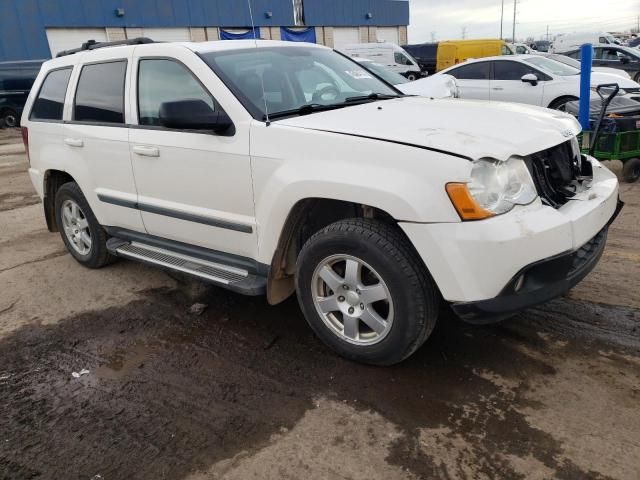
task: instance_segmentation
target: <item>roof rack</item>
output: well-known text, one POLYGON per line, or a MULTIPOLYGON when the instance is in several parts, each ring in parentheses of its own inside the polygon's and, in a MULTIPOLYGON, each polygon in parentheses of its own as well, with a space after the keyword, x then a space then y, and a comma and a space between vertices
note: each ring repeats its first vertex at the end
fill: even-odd
POLYGON ((147 44, 150 43, 155 43, 152 39, 145 37, 139 37, 131 39, 108 42, 97 42, 94 40, 89 40, 86 42, 79 48, 62 51, 57 53, 56 58, 74 54, 85 51, 114 46, 147 44))

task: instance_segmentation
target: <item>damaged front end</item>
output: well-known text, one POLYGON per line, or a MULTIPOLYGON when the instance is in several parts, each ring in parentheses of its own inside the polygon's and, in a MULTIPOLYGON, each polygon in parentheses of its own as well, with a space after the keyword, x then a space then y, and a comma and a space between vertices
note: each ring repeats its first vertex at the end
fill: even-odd
POLYGON ((589 189, 593 180, 593 167, 590 160, 581 153, 577 139, 575 137, 570 140, 548 149, 529 155, 525 160, 535 184, 538 193, 543 203, 557 209, 579 194, 589 189))

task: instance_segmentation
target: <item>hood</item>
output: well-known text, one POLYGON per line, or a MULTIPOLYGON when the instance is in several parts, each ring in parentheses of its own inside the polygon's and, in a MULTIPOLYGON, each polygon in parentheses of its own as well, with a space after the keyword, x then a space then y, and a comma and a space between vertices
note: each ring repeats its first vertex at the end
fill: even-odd
MULTIPOLYGON (((625 78, 619 74, 606 73, 599 71, 592 71, 591 76, 591 86, 593 87, 604 84, 609 84, 614 83, 618 84, 620 88, 639 88, 640 84, 634 81, 629 78, 625 78)), ((572 82, 578 85, 580 84, 580 75, 573 75, 567 76, 560 77, 565 81, 572 82)))
POLYGON ((580 126, 574 117, 562 112, 519 104, 452 99, 432 99, 421 97, 405 97, 400 99, 387 100, 279 120, 274 123, 291 127, 310 129, 371 138, 419 146, 473 159, 488 157, 506 161, 512 155, 528 155, 562 143, 580 131, 580 126))
POLYGON ((441 74, 427 77, 410 82, 397 85, 394 86, 402 92, 409 95, 417 95, 436 98, 446 98, 457 97, 457 85, 454 77, 446 74, 441 74))

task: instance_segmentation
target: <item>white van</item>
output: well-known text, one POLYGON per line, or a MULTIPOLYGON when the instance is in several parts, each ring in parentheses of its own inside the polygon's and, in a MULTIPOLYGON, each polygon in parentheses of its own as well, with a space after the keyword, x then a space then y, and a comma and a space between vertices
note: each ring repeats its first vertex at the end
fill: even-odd
POLYGON ((580 33, 561 35, 554 40, 551 50, 554 53, 559 53, 569 51, 578 48, 582 45, 587 43, 596 44, 614 44, 619 45, 620 43, 614 36, 609 33, 603 32, 594 32, 590 33, 580 33))
POLYGON ((395 72, 400 74, 412 81, 423 76, 420 68, 416 60, 402 48, 394 43, 386 42, 380 42, 376 43, 367 43, 346 45, 338 50, 353 58, 366 58, 383 65, 395 72))

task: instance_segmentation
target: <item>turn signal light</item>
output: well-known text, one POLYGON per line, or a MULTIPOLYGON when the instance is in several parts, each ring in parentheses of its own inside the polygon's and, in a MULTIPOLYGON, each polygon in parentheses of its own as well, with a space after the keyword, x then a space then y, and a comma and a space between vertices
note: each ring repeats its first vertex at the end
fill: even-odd
POLYGON ((446 190, 449 197, 462 220, 479 220, 488 218, 494 216, 494 213, 481 207, 469 192, 467 184, 463 183, 448 183, 446 186, 446 190))

